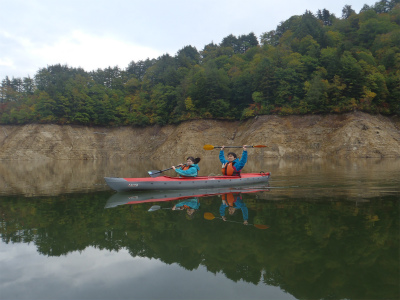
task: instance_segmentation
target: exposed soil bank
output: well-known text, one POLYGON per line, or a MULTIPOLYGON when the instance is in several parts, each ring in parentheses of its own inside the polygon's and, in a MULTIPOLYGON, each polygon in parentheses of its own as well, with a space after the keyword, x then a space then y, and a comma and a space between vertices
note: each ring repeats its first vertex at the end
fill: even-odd
POLYGON ((286 158, 291 157, 340 157, 357 158, 380 157, 400 157, 400 118, 354 112, 342 115, 283 116, 262 116, 243 122, 234 122, 211 120, 199 120, 189 121, 176 126, 170 125, 162 127, 158 126, 143 128, 122 127, 116 128, 63 125, 47 125, 35 124, 16 126, 0 126, 0 160, 74 159, 133 158, 150 159, 158 159, 189 155, 205 157, 215 155, 215 151, 203 151, 204 144, 219 145, 252 145, 263 144, 269 147, 261 149, 252 149, 252 154, 264 157, 286 158))

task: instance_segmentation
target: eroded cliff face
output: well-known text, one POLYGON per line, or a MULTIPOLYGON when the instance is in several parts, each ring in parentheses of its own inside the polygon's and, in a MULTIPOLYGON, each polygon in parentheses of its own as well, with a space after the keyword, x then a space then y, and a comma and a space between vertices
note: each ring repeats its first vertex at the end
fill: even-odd
POLYGON ((0 160, 25 160, 62 159, 73 160, 110 159, 131 157, 137 159, 159 159, 190 155, 205 157, 215 155, 215 151, 206 151, 202 148, 205 144, 218 145, 252 145, 265 144, 268 148, 252 149, 254 155, 269 158, 307 157, 311 158, 324 157, 356 158, 379 157, 400 157, 400 118, 366 114, 357 112, 341 115, 283 116, 262 116, 243 122, 235 122, 211 120, 198 120, 190 121, 174 126, 170 125, 162 127, 156 126, 145 128, 122 127, 116 128, 75 126, 44 125, 36 124, 20 126, 0 126, 0 160))

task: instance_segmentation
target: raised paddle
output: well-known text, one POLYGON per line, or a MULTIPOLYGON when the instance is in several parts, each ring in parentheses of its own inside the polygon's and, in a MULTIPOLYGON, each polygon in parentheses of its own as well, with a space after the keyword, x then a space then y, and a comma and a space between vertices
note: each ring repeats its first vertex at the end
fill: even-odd
MULTIPOLYGON (((208 145, 209 144, 203 146, 204 151, 205 150, 212 150, 216 148, 222 148, 222 146, 218 146, 208 145)), ((263 148, 268 147, 265 145, 246 145, 247 148, 263 148)), ((243 146, 224 146, 224 148, 243 148, 243 146)))
MULTIPOLYGON (((153 178, 160 176, 163 172, 169 170, 174 169, 172 168, 173 167, 162 170, 154 170, 148 171, 148 174, 153 178)), ((197 164, 202 159, 198 158, 195 158, 195 159, 194 163, 197 164)), ((175 167, 175 168, 180 167, 178 166, 183 165, 181 164, 176 166, 175 167)))
MULTIPOLYGON (((210 212, 206 212, 205 214, 204 212, 204 218, 208 220, 212 220, 216 218, 222 220, 222 218, 216 217, 211 213, 210 212)), ((248 225, 252 225, 257 228, 260 229, 267 229, 270 227, 266 225, 256 224, 246 224, 248 225)), ((243 223, 235 221, 228 220, 226 221, 231 222, 243 224, 243 223)))

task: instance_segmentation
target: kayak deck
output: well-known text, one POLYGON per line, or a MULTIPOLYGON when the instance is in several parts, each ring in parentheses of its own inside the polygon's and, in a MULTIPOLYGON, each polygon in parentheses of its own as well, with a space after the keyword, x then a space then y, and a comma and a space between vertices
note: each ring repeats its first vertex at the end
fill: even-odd
POLYGON ((270 177, 270 173, 259 172, 261 173, 245 173, 240 176, 210 176, 188 177, 176 177, 162 176, 154 178, 126 178, 106 177, 104 178, 109 187, 118 192, 140 190, 174 190, 200 188, 234 187, 238 185, 243 185, 267 182, 270 177))

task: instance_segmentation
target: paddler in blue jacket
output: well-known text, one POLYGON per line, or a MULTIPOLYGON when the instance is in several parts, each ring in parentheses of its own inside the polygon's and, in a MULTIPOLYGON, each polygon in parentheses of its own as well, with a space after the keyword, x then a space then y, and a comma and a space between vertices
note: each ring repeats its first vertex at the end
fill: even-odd
POLYGON ((228 152, 227 159, 225 159, 224 152, 224 147, 223 145, 219 154, 219 158, 222 164, 222 173, 223 175, 232 176, 240 176, 240 173, 247 161, 247 150, 246 145, 243 145, 243 149, 242 156, 240 160, 238 159, 236 154, 232 152, 228 152))
POLYGON ((187 164, 181 164, 180 167, 176 168, 175 166, 172 166, 176 173, 183 177, 197 177, 200 169, 197 163, 200 161, 200 158, 196 158, 196 159, 192 157, 188 157, 186 163, 187 164))

